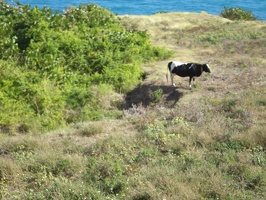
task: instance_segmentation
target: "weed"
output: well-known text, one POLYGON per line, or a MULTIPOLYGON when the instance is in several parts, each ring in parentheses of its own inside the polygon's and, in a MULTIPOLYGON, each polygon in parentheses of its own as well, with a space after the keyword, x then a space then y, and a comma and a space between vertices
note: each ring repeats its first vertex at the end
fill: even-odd
POLYGON ((150 126, 149 124, 144 132, 144 135, 150 140, 155 142, 157 144, 161 145, 165 144, 168 136, 167 135, 165 131, 164 126, 159 124, 153 125, 151 124, 150 126))
POLYGON ((252 148, 251 151, 253 152, 252 159, 252 163, 255 165, 262 166, 260 167, 265 167, 266 165, 266 160, 265 153, 262 146, 256 146, 252 148))
POLYGON ((163 96, 163 90, 161 89, 159 89, 151 93, 151 101, 154 103, 160 102, 162 100, 163 96))
POLYGON ((244 150, 245 148, 245 146, 239 141, 232 139, 230 139, 230 136, 228 136, 229 138, 222 139, 222 141, 217 141, 217 143, 215 144, 213 144, 213 146, 215 150, 220 152, 223 153, 234 151, 236 152, 240 152, 244 150))

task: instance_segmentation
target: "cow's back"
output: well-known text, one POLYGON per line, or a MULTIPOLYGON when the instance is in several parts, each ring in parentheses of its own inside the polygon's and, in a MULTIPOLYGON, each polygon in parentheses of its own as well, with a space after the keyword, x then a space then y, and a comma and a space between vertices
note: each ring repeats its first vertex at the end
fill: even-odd
POLYGON ((180 65, 174 68, 172 72, 173 73, 174 73, 179 76, 184 77, 189 76, 189 70, 190 72, 189 67, 189 65, 185 64, 181 64, 183 65, 180 65))

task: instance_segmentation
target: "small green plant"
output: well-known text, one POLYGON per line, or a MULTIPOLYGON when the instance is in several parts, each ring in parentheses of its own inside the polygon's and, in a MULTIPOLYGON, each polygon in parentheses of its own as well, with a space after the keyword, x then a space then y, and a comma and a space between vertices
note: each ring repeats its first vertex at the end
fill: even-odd
POLYGON ((246 11, 244 10, 240 7, 235 8, 231 7, 228 10, 228 8, 224 6, 224 11, 221 12, 220 15, 225 18, 227 18, 231 20, 245 20, 250 21, 257 20, 257 16, 256 18, 252 13, 252 11, 246 11))
POLYGON ((144 132, 145 136, 150 140, 154 140, 157 144, 165 144, 167 139, 167 134, 166 134, 164 126, 161 124, 149 124, 144 132))
POLYGON ((263 167, 266 166, 266 162, 265 153, 263 150, 263 147, 261 146, 256 146, 251 149, 251 150, 253 153, 252 158, 252 162, 254 165, 258 165, 263 167))
POLYGON ((162 100, 163 94, 163 90, 162 89, 159 89, 155 90, 155 91, 151 93, 151 101, 154 103, 160 102, 162 100))

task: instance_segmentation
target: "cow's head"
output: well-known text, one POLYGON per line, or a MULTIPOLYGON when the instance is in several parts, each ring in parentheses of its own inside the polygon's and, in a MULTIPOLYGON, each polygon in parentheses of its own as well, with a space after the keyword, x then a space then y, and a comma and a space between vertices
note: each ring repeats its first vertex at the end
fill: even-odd
POLYGON ((203 71, 210 73, 211 73, 211 71, 208 64, 203 64, 203 71))

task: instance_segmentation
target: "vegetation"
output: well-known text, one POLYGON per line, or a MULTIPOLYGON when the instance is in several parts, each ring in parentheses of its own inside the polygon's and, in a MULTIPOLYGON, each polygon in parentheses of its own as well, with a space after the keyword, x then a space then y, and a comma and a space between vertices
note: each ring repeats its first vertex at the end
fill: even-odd
MULTIPOLYGON (((167 61, 152 60, 146 64, 136 63, 144 69, 145 79, 134 89, 118 87, 111 81, 106 83, 102 73, 87 74, 86 78, 77 72, 76 86, 67 81, 56 82, 54 77, 49 77, 35 66, 35 70, 30 69, 33 63, 25 69, 22 61, 27 50, 22 51, 18 50, 18 57, 1 58, 1 77, 9 77, 1 81, 1 109, 13 108, 17 113, 10 116, 8 112, 1 112, 0 120, 17 124, 27 120, 29 126, 6 126, 6 130, 11 127, 17 127, 12 134, 3 133, 4 125, 0 134, 0 199, 124 199, 137 200, 160 199, 191 199, 195 200, 220 199, 264 199, 266 195, 266 135, 265 128, 266 113, 265 84, 266 50, 266 23, 259 21, 233 21, 204 13, 161 13, 150 16, 119 16, 122 23, 116 22, 112 26, 118 25, 126 32, 133 33, 142 38, 150 36, 153 44, 163 46, 175 51, 170 60, 208 62, 213 73, 196 78, 196 86, 189 90, 188 79, 175 77, 177 87, 172 87, 165 79, 167 61), (42 122, 55 109, 59 111, 66 109, 63 116, 71 120, 65 122, 73 125, 47 132, 36 131, 32 134, 32 128, 42 122), (30 94, 34 95, 33 99, 37 104, 34 111, 28 112, 36 104, 31 104, 30 94), (85 83, 79 80, 88 81, 87 90, 83 90, 85 83), (36 115, 35 110, 42 110, 43 115, 36 115), (131 91, 121 95, 120 91, 131 91), (21 94, 18 98, 13 98, 15 94, 21 94), (2 101, 7 97, 13 101, 2 101), (42 107, 48 104, 52 107, 42 107)), ((73 58, 64 63, 67 67, 73 58)), ((144 74, 140 69, 139 79, 144 74)), ((143 62, 149 61, 140 57, 143 62)), ((166 51, 160 51, 164 56, 166 51)))
POLYGON ((224 7, 224 11, 221 12, 220 15, 225 18, 227 18, 231 20, 247 20, 251 21, 253 20, 257 20, 257 16, 256 18, 252 13, 252 11, 246 11, 244 10, 240 7, 235 8, 231 7, 229 9, 226 7, 224 7))
POLYGON ((0 9, 1 40, 0 45, 0 96, 1 102, 0 127, 3 132, 35 132, 52 129, 82 120, 95 120, 100 119, 107 115, 114 118, 118 117, 116 112, 112 114, 102 104, 101 99, 107 98, 114 91, 125 92, 140 82, 143 74, 140 64, 148 61, 162 59, 170 55, 170 52, 151 45, 149 38, 145 31, 129 31, 124 28, 116 17, 110 12, 93 4, 81 5, 77 8, 71 7, 63 14, 54 13, 49 9, 45 7, 41 10, 36 7, 18 5, 14 6, 1 2, 0 9))

